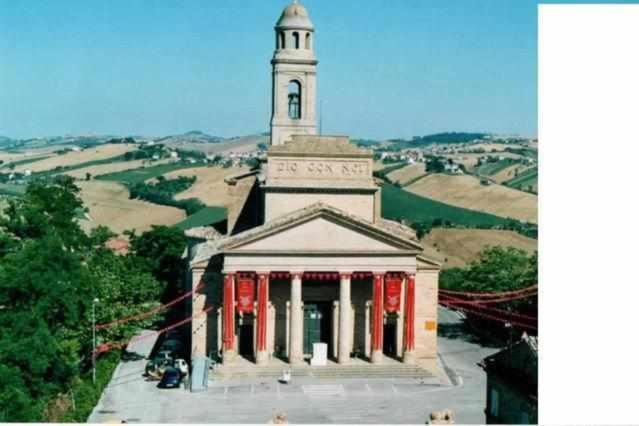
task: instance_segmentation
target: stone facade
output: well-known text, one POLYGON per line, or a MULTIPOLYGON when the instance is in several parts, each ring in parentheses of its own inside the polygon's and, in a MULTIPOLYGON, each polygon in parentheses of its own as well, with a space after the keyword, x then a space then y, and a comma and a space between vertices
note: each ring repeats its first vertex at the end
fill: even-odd
MULTIPOLYGON (((302 103, 302 116, 293 124, 283 121, 274 107, 272 142, 261 170, 227 179, 231 193, 238 201, 230 213, 227 235, 205 228, 187 231, 190 285, 194 291, 189 308, 192 315, 192 356, 220 358, 224 364, 232 364, 241 356, 264 366, 275 356, 296 365, 309 357, 313 342, 327 343, 329 357, 340 364, 348 364, 352 357, 366 358, 372 363, 382 362, 385 357, 400 359, 407 363, 434 362, 437 354, 437 296, 440 265, 426 258, 413 230, 401 224, 381 218, 381 196, 372 174, 372 151, 356 147, 345 136, 316 136, 309 126, 314 123, 313 108, 305 103, 314 101, 314 88, 302 85, 309 95, 302 103)), ((303 68, 314 67, 312 48, 299 52, 283 47, 297 38, 315 34, 307 12, 300 4, 295 3, 286 8, 276 27, 278 48, 274 61, 274 79, 284 78, 283 65, 303 68)), ((282 87, 274 83, 274 106, 283 106, 282 87)))

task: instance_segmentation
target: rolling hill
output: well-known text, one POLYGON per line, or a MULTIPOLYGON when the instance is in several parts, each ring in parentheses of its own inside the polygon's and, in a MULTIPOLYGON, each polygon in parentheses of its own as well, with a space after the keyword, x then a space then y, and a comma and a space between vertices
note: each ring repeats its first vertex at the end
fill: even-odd
POLYGON ((454 206, 487 213, 505 218, 512 218, 537 224, 537 196, 497 184, 482 185, 478 178, 468 175, 455 175, 433 174, 419 180, 404 188, 412 193, 454 206))

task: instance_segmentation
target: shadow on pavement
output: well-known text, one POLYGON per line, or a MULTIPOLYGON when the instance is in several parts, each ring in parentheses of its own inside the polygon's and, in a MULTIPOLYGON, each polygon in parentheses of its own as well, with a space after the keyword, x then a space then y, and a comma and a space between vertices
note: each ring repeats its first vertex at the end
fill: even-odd
POLYGON ((484 347, 495 348, 499 348, 503 346, 496 340, 487 336, 483 336, 476 332, 463 320, 456 323, 440 323, 438 326, 438 337, 453 339, 463 340, 467 342, 480 345, 484 347))
POLYGON ((138 361, 146 358, 142 355, 136 352, 132 352, 128 351, 125 350, 123 354, 122 353, 121 361, 126 362, 134 361, 138 361))

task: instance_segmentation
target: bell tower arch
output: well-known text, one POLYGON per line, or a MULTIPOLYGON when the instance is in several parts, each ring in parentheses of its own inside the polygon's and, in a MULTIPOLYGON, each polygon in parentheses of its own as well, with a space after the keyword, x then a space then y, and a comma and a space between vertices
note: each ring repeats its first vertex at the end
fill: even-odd
POLYGON ((313 135, 317 134, 316 105, 316 70, 318 62, 314 53, 314 27, 305 8, 295 0, 292 4, 286 7, 275 26, 275 51, 272 61, 272 92, 271 145, 280 145, 291 139, 291 135, 313 135))

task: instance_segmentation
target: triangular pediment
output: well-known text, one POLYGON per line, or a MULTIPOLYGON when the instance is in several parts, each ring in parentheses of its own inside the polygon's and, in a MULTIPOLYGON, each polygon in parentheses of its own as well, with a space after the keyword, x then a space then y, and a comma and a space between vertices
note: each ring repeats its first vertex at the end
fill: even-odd
POLYGON ((315 208, 288 220, 277 220, 271 224, 267 223, 258 229, 246 231, 245 235, 239 234, 224 245, 223 251, 236 253, 247 252, 284 252, 291 253, 312 252, 323 253, 332 252, 383 253, 416 252, 422 251, 419 243, 402 238, 363 220, 344 214, 333 208, 315 208))

